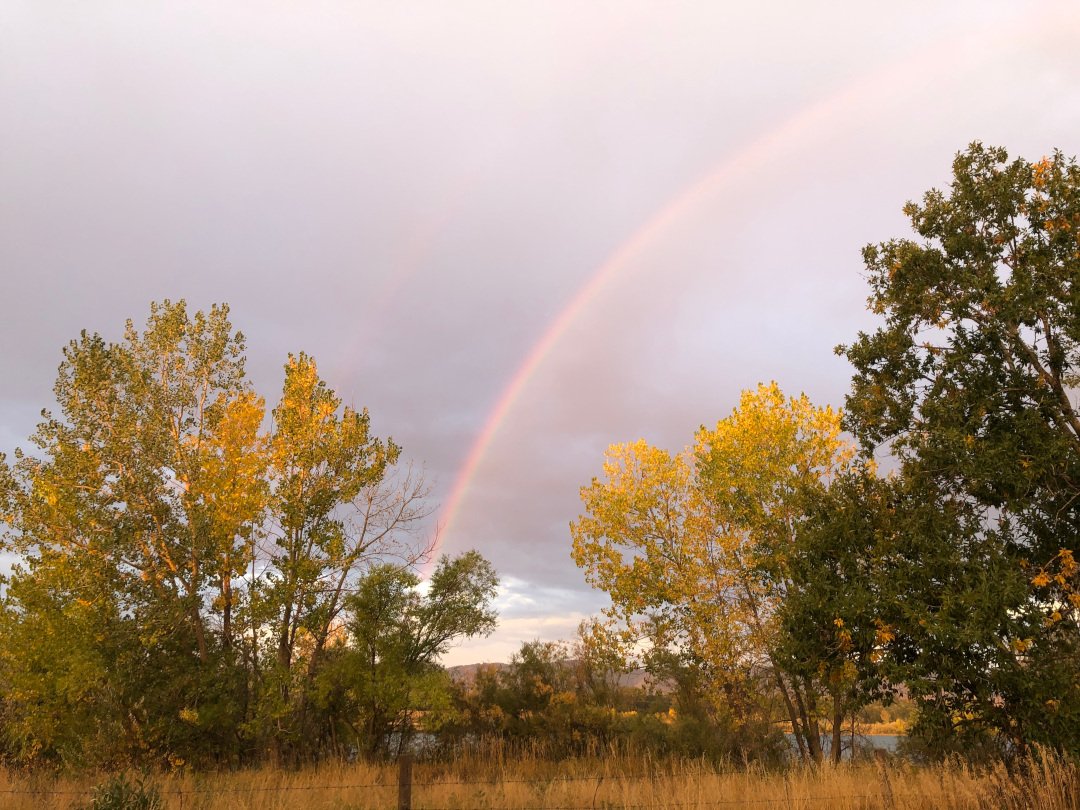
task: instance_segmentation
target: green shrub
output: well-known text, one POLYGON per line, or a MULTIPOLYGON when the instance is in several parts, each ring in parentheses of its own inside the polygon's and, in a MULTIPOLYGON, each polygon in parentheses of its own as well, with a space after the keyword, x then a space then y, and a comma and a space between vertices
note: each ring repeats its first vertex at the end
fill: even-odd
POLYGON ((133 780, 122 774, 118 774, 93 788, 90 802, 85 810, 162 810, 164 805, 157 787, 147 783, 142 776, 133 780))

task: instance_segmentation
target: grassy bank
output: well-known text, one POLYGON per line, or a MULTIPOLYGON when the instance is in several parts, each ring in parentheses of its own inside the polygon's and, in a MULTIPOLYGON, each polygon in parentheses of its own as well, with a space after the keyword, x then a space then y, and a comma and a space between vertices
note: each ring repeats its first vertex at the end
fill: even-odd
MULTIPOLYGON (((468 759, 448 764, 420 763, 414 766, 412 794, 413 808, 481 809, 598 808, 748 807, 924 810, 1038 807, 1042 810, 1080 810, 1080 772, 1075 763, 1038 757, 1009 772, 1002 766, 977 770, 958 763, 924 767, 903 763, 875 763, 771 773, 756 769, 718 770, 698 762, 665 762, 615 757, 554 763, 535 760, 468 759)), ((173 810, 258 810, 281 808, 395 808, 398 802, 397 767, 356 764, 297 771, 257 770, 212 775, 174 774, 149 777, 145 784, 159 793, 163 807, 173 810)), ((66 810, 91 806, 91 789, 108 777, 64 778, 30 778, 7 773, 0 780, 0 806, 14 810, 49 808, 66 810)))

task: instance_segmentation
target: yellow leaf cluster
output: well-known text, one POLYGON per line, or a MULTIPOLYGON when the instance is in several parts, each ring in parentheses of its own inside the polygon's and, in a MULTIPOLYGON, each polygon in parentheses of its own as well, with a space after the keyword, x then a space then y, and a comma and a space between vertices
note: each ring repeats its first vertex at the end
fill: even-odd
POLYGON ((876 627, 875 636, 875 640, 878 645, 884 646, 892 642, 895 638, 895 631, 893 627, 879 619, 875 620, 876 627))
MULTIPOLYGON (((843 438, 840 411, 814 406, 805 395, 787 398, 774 381, 742 393, 738 407, 713 427, 699 429, 692 447, 677 455, 640 441, 608 448, 601 477, 580 490, 584 513, 570 525, 574 558, 590 583, 611 595, 611 614, 638 627, 646 618, 714 670, 729 674, 766 654, 776 633, 775 616, 785 590, 787 560, 795 540, 794 529, 808 494, 825 486, 854 461, 856 449, 843 438)), ((851 637, 837 618, 841 644, 852 645, 851 637)))
POLYGON ((837 645, 839 650, 844 653, 850 652, 853 646, 852 636, 849 630, 843 629, 837 633, 837 645))
POLYGON ((1045 156, 1042 159, 1032 164, 1033 178, 1032 178, 1034 187, 1041 190, 1046 187, 1050 178, 1052 167, 1051 160, 1045 156))
POLYGON ((1039 568, 1029 581, 1033 587, 1043 589, 1050 588, 1049 592, 1039 597, 1048 603, 1048 611, 1045 623, 1049 627, 1061 621, 1065 613, 1080 609, 1080 565, 1076 561, 1074 552, 1069 549, 1061 549, 1049 562, 1039 568))

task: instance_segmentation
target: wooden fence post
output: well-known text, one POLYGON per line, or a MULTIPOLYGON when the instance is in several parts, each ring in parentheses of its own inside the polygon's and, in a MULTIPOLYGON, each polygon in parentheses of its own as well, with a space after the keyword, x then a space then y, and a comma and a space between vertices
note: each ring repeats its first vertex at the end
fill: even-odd
POLYGON ((894 810, 896 806, 895 800, 888 772, 888 759, 885 751, 876 748, 873 753, 878 767, 883 790, 883 800, 885 810, 894 810))
POLYGON ((398 810, 411 810, 412 805, 411 801, 412 785, 412 766, 413 762, 411 754, 402 754, 399 758, 399 773, 398 810))

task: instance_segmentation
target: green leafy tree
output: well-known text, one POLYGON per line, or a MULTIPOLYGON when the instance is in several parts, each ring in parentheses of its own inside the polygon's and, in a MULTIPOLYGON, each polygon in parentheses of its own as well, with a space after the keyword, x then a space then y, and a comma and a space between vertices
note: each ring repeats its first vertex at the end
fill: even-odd
POLYGON ((335 650, 334 663, 323 672, 324 700, 337 701, 336 713, 371 757, 392 753, 408 742, 418 713, 426 713, 425 726, 437 725, 436 714, 449 708, 450 690, 449 678, 437 661, 459 639, 488 635, 495 629, 496 615, 491 603, 497 593, 498 579, 490 563, 474 550, 453 558, 442 557, 428 581, 426 591, 419 590, 420 577, 401 565, 383 564, 373 567, 359 582, 356 592, 348 597, 348 643, 335 650))
POLYGON ((879 479, 870 467, 861 466, 850 469, 807 501, 797 543, 792 547, 788 560, 789 581, 779 613, 779 628, 776 658, 783 670, 807 683, 820 683, 831 725, 830 752, 833 763, 841 761, 843 721, 874 700, 891 702, 896 692, 881 665, 885 649, 895 637, 894 623, 901 590, 911 584, 896 578, 896 555, 903 552, 894 541, 896 522, 891 516, 895 513, 894 481, 879 479))
POLYGON ((577 690, 589 705, 619 708, 624 701, 624 690, 621 684, 622 676, 631 669, 628 651, 625 644, 609 622, 604 622, 594 617, 579 624, 577 633, 571 644, 570 656, 574 666, 574 677, 577 690))
POLYGON ((932 718, 936 737, 963 746, 968 735, 994 736, 1015 751, 1034 741, 1080 750, 1080 670, 1078 654, 1077 536, 1080 525, 1080 418, 1074 403, 1080 363, 1080 301, 1075 290, 1080 264, 1080 166, 1059 152, 1032 163, 976 143, 955 158, 950 189, 930 192, 904 209, 919 240, 897 239, 863 250, 871 287, 870 306, 885 323, 841 350, 857 371, 847 405, 848 425, 869 451, 885 444, 899 460, 906 490, 926 506, 902 514, 911 543, 920 547, 922 572, 902 558, 891 575, 916 579, 908 598, 921 601, 919 613, 897 627, 895 661, 904 665, 899 675, 916 691, 923 718, 932 718))

